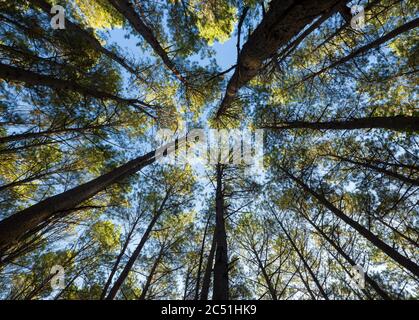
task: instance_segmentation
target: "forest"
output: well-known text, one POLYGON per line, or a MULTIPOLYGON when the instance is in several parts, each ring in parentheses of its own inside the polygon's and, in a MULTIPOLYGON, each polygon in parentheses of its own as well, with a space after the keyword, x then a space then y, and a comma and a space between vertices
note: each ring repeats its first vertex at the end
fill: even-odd
POLYGON ((0 0, 0 300, 419 300, 419 109, 418 105, 419 25, 419 1, 411 0, 0 0), (202 132, 198 139, 190 132, 202 132))

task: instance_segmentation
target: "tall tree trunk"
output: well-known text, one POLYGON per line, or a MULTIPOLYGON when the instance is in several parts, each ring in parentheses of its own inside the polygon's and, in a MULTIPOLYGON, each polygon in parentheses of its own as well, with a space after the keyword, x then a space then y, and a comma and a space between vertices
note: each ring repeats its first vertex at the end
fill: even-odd
POLYGON ((26 133, 10 135, 11 136, 0 137, 0 144, 3 143, 13 142, 18 141, 30 139, 46 137, 60 134, 65 133, 73 133, 71 132, 79 133, 105 128, 109 125, 93 125, 79 128, 70 128, 52 129, 44 131, 36 132, 26 132, 26 133))
POLYGON ((200 300, 208 300, 209 293, 211 280, 211 276, 213 272, 214 259, 216 247, 216 229, 214 228, 213 236, 211 246, 207 260, 207 262, 202 283, 202 287, 201 291, 200 300))
POLYGON ((160 44, 157 39, 154 35, 152 29, 143 22, 136 12, 134 7, 129 0, 108 0, 112 5, 121 15, 127 19, 132 26, 144 39, 153 49, 157 55, 161 58, 168 69, 181 81, 185 83, 185 80, 178 69, 168 56, 167 52, 165 50, 160 44))
POLYGON ((267 271, 260 258, 258 253, 255 248, 252 248, 252 250, 255 256, 260 269, 261 269, 262 275, 268 287, 272 300, 278 300, 277 293, 275 288, 269 276, 267 271))
MULTIPOLYGON (((357 264, 356 263, 349 255, 345 253, 341 246, 339 245, 328 236, 326 235, 324 231, 313 222, 306 214, 301 214, 327 242, 348 262, 351 266, 355 266, 357 264)), ((369 284, 383 300, 391 300, 390 296, 378 285, 376 281, 369 277, 367 273, 365 273, 365 282, 369 284)))
POLYGON ((339 160, 353 164, 367 168, 386 175, 393 178, 412 185, 419 186, 419 180, 417 179, 413 179, 397 173, 393 171, 387 170, 371 164, 358 161, 336 155, 332 155, 331 157, 334 158, 339 159, 339 160))
POLYGON ((295 182, 305 191, 310 194, 315 198, 328 209, 338 217, 354 229, 361 235, 368 240, 375 246, 382 251, 396 262, 411 272, 417 277, 419 277, 419 267, 416 263, 404 256, 388 245, 363 226, 356 221, 352 219, 345 214, 326 199, 323 195, 319 194, 312 189, 300 179, 294 176, 285 169, 281 167, 281 170, 295 182))
POLYGON ((296 129, 300 128, 304 129, 323 130, 344 130, 365 129, 380 128, 401 131, 407 131, 411 130, 415 131, 419 131, 419 117, 411 116, 395 116, 391 117, 375 117, 352 119, 349 120, 317 122, 296 121, 288 122, 281 122, 277 124, 262 126, 267 129, 279 130, 296 129))
POLYGON ((289 89, 293 88, 296 85, 314 78, 320 75, 325 72, 351 60, 352 59, 369 51, 376 48, 401 34, 409 31, 419 26, 419 18, 417 18, 395 29, 383 36, 375 40, 368 44, 357 49, 350 54, 330 64, 329 66, 325 67, 318 71, 305 77, 299 82, 295 84, 288 88, 289 89))
POLYGON ((307 283, 307 279, 304 279, 304 277, 300 270, 299 271, 299 266, 296 266, 297 270, 297 272, 300 278, 303 283, 304 286, 308 292, 312 300, 317 300, 317 298, 316 296, 311 289, 308 282, 307 283))
POLYGON ((300 259, 303 263, 305 267, 305 268, 309 273, 311 277, 316 285, 319 291, 325 300, 329 300, 328 296, 327 295, 319 281, 300 250, 291 237, 275 213, 274 215, 275 217, 280 226, 284 232, 300 259))
POLYGON ((141 156, 105 174, 86 183, 42 201, 7 218, 0 221, 0 253, 12 245, 16 243, 27 233, 34 229, 45 221, 58 214, 65 215, 71 212, 71 210, 84 201, 87 200, 106 188, 128 176, 137 172, 148 165, 154 163, 155 159, 155 150, 143 156, 141 156))
POLYGON ((124 255, 132 238, 133 233, 139 221, 141 216, 139 215, 133 224, 129 232, 121 250, 114 264, 102 291, 100 299, 103 300, 106 296, 108 289, 112 282, 114 276, 116 272, 117 271, 122 258, 124 255))
POLYGON ((0 78, 11 81, 23 82, 26 85, 37 85, 49 87, 56 90, 61 90, 65 91, 68 90, 99 99, 109 100, 133 106, 140 110, 147 115, 152 117, 145 108, 154 108, 150 105, 137 99, 126 99, 107 92, 101 91, 95 88, 87 87, 79 84, 74 81, 59 79, 49 75, 45 75, 0 63, 0 78))
POLYGON ((201 247, 199 260, 197 274, 196 279, 195 292, 194 299, 197 300, 199 299, 199 290, 201 282, 201 276, 203 260, 204 257, 205 245, 207 235, 210 222, 212 216, 209 212, 204 232, 201 244, 201 247))
POLYGON ((127 263, 117 279, 110 290, 106 300, 113 300, 118 292, 120 288, 126 279, 133 266, 140 254, 153 229, 159 218, 163 212, 165 204, 170 196, 170 191, 168 191, 165 196, 159 208, 153 217, 141 239, 139 243, 134 251, 130 257, 127 263))
POLYGON ((229 300, 229 290, 228 267, 228 256, 227 239, 225 225, 225 213, 223 187, 223 182, 222 178, 223 174, 223 168, 219 163, 216 168, 217 174, 216 199, 216 233, 215 231, 216 239, 216 251, 214 269, 213 298, 213 300, 229 300))
MULTIPOLYGON (((112 60, 116 62, 128 71, 133 74, 137 76, 138 71, 131 67, 130 65, 124 58, 102 46, 100 43, 94 36, 77 24, 67 19, 65 20, 66 29, 77 34, 78 38, 84 41, 89 44, 93 48, 103 54, 112 60)), ((47 14, 52 16, 55 15, 51 13, 52 6, 45 0, 30 0, 34 5, 40 8, 47 14)))
POLYGON ((339 3, 343 4, 349 1, 337 0, 304 0, 300 1, 284 0, 272 0, 268 11, 262 21, 251 35, 248 40, 244 45, 239 56, 239 62, 234 73, 227 86, 226 93, 216 114, 217 119, 226 112, 233 102, 240 88, 257 75, 263 65, 263 62, 274 55, 277 49, 288 43, 292 38, 298 34, 317 17, 330 11, 339 3))
POLYGON ((186 271, 186 276, 184 288, 183 293, 183 300, 186 300, 188 295, 188 289, 190 282, 192 268, 189 265, 186 271))
POLYGON ((139 298, 137 299, 140 300, 145 300, 147 294, 150 287, 157 268, 163 256, 164 250, 164 245, 162 245, 162 248, 161 248, 157 257, 147 277, 146 282, 139 298))

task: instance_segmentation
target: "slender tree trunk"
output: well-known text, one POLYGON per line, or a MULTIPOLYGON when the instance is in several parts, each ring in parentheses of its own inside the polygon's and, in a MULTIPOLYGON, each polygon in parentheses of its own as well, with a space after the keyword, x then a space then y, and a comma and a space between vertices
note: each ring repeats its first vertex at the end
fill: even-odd
POLYGON ((419 117, 401 116, 395 116, 391 117, 376 117, 362 118, 338 121, 314 122, 297 121, 287 122, 282 122, 278 124, 264 126, 263 128, 277 130, 297 129, 330 130, 346 130, 365 129, 380 128, 401 131, 407 131, 411 130, 415 131, 419 131, 419 117))
POLYGON ((310 194, 315 198, 328 209, 338 217, 361 234, 365 238, 368 240, 375 246, 382 251, 396 262, 411 272, 417 277, 419 277, 419 267, 416 263, 404 256, 388 245, 356 221, 345 215, 342 211, 337 208, 324 197, 313 190, 300 179, 294 176, 282 167, 281 169, 282 171, 301 187, 305 191, 310 194))
POLYGON ((212 215, 209 212, 204 232, 201 244, 201 247, 199 260, 197 273, 195 289, 195 294, 194 299, 197 300, 199 299, 199 290, 201 282, 201 276, 203 260, 204 257, 205 245, 207 235, 210 221, 212 215))
POLYGON ((214 227, 214 231, 210 250, 207 261, 206 268, 204 274, 201 291, 200 300, 208 300, 210 286, 211 280, 211 276, 213 271, 214 259, 216 247, 216 230, 214 227))
MULTIPOLYGON (((319 28, 322 24, 343 7, 345 6, 345 3, 339 2, 327 12, 320 17, 313 23, 303 32, 294 40, 291 42, 277 55, 280 59, 279 61, 275 61, 278 65, 286 59, 299 45, 299 44, 313 32, 319 28)), ((278 59, 275 56, 274 59, 278 59)))
POLYGON ((183 295, 183 300, 186 300, 188 295, 188 289, 190 281, 191 275, 191 267, 188 267, 186 271, 186 276, 184 288, 183 295))
POLYGON ((316 276, 314 273, 306 260, 298 247, 293 240, 279 219, 276 214, 274 216, 290 242, 292 246, 303 263, 306 269, 315 283, 321 294, 325 300, 329 300, 328 296, 327 295, 316 276))
MULTIPOLYGON (((341 246, 339 245, 328 236, 325 234, 323 230, 318 227, 311 219, 310 220, 306 214, 302 214, 302 215, 315 229, 342 257, 352 266, 356 266, 356 263, 349 255, 345 253, 341 246)), ((365 282, 369 284, 383 300, 391 300, 390 296, 370 277, 369 277, 367 273, 365 273, 365 282)))
POLYGON ((132 238, 133 233, 139 221, 140 217, 140 215, 135 221, 132 226, 129 232, 121 250, 116 260, 110 273, 103 289, 101 295, 100 299, 103 300, 106 296, 108 289, 112 282, 114 276, 118 269, 120 262, 123 257, 132 238))
POLYGON ((272 0, 268 11, 266 15, 244 45, 239 56, 239 62, 234 73, 227 86, 226 93, 216 114, 216 118, 218 118, 227 111, 233 102, 240 88, 257 75, 263 65, 263 62, 274 55, 279 48, 285 45, 295 36, 299 33, 318 16, 327 13, 339 3, 343 4, 349 1, 337 0, 304 0, 300 1, 284 0, 272 0))
POLYGON ((227 239, 225 225, 225 213, 222 176, 223 174, 223 169, 219 163, 217 166, 216 207, 216 233, 215 231, 216 239, 216 251, 214 269, 213 298, 213 300, 229 300, 229 290, 228 267, 228 256, 227 239))
MULTIPOLYGON (((336 30, 323 41, 315 47, 314 48, 310 53, 311 54, 317 52, 319 48, 320 48, 329 42, 335 37, 341 33, 344 30, 349 27, 350 27, 350 20, 347 20, 345 16, 343 16, 342 11, 341 9, 340 12, 343 17, 345 21, 341 27, 340 27, 336 30)), ((380 0, 372 0, 365 6, 364 11, 368 14, 371 9, 373 9, 375 5, 380 3, 382 1, 380 0)), ((344 6, 340 7, 343 8, 343 7, 344 6)), ((346 3, 345 6, 346 8, 346 3)), ((346 15, 348 14, 343 14, 346 15)))
MULTIPOLYGON (((78 38, 86 42, 93 48, 99 52, 103 54, 112 60, 116 62, 128 71, 133 74, 137 76, 137 71, 129 65, 129 64, 124 58, 102 46, 98 40, 94 36, 77 24, 67 19, 65 20, 66 29, 77 34, 78 38)), ((55 15, 50 12, 52 7, 48 2, 44 0, 30 0, 34 5, 40 8, 47 14, 51 16, 55 15)))
POLYGON ((139 256, 155 225, 163 212, 166 203, 170 195, 169 191, 165 196, 159 208, 153 217, 141 239, 139 243, 134 251, 130 257, 127 263, 117 279, 110 290, 106 300, 113 300, 118 292, 120 288, 126 279, 134 264, 139 256))
POLYGON ((372 218, 377 221, 378 221, 388 228, 390 229, 399 236, 408 242, 412 245, 416 247, 418 246, 418 241, 416 241, 407 236, 396 228, 391 225, 382 218, 379 217, 375 215, 372 215, 372 218))
MULTIPOLYGON (((316 77, 327 71, 336 67, 351 60, 352 59, 369 51, 376 48, 401 34, 409 31, 419 26, 419 18, 417 18, 395 29, 383 36, 375 40, 368 44, 357 49, 350 54, 332 63, 328 66, 314 73, 309 75, 304 78, 299 82, 297 84, 307 81, 316 77)), ((290 89, 296 85, 295 83, 294 85, 287 89, 290 89)))
MULTIPOLYGON (((23 150, 25 150, 33 148, 37 148, 43 146, 56 144, 59 142, 55 141, 42 141, 44 142, 35 143, 19 147, 13 148, 0 149, 0 154, 13 154, 23 150)), ((65 141, 72 140, 70 139, 66 139, 65 141)))
POLYGON ((258 263, 260 270, 261 268, 262 275, 267 285, 272 299, 274 300, 278 300, 276 289, 272 283, 271 279, 268 274, 266 269, 261 260, 255 248, 252 248, 252 250, 255 256, 258 263))
POLYGON ((185 82, 185 80, 178 69, 168 56, 167 52, 165 50, 160 44, 157 39, 154 35, 152 29, 143 22, 136 12, 134 7, 129 0, 108 0, 112 5, 121 15, 127 19, 132 26, 144 39, 153 49, 157 55, 161 58, 166 66, 180 81, 185 82))
POLYGON ((81 269, 74 277, 72 277, 70 281, 68 281, 64 289, 61 290, 54 298, 54 300, 58 300, 71 286, 75 281, 81 274, 84 270, 85 269, 81 269))
POLYGON ((3 143, 13 142, 18 141, 30 139, 46 137, 60 134, 65 133, 73 133, 71 132, 79 133, 100 129, 107 127, 107 125, 99 125, 95 126, 88 126, 80 128, 71 128, 53 129, 44 131, 36 132, 30 132, 2 137, 0 137, 0 144, 3 143))
POLYGON ((312 300, 317 300, 317 298, 316 296, 311 289, 308 282, 307 283, 307 279, 304 279, 303 275, 299 269, 298 265, 297 267, 296 265, 297 271, 297 272, 300 278, 304 285, 304 286, 308 292, 312 300))
POLYGON ((74 81, 58 79, 49 75, 45 75, 0 63, 0 78, 12 81, 22 82, 29 86, 32 85, 40 85, 49 87, 53 89, 66 91, 67 90, 73 91, 99 99, 110 100, 120 103, 135 106, 149 116, 151 115, 143 107, 152 108, 153 106, 137 99, 128 99, 120 97, 110 93, 101 91, 95 88, 87 87, 79 84, 74 81))
POLYGON ((163 256, 164 250, 164 245, 163 245, 153 265, 147 278, 146 282, 139 298, 137 299, 140 300, 145 300, 147 293, 151 285, 151 283, 155 274, 155 272, 163 256))
POLYGON ((387 170, 371 164, 358 161, 335 155, 331 156, 340 160, 346 162, 360 166, 367 168, 386 175, 393 178, 412 185, 419 186, 419 180, 417 179, 412 179, 405 176, 389 170, 387 170))
POLYGON ((7 184, 0 186, 0 192, 7 189, 22 185, 42 178, 59 172, 63 170, 59 170, 47 171, 42 173, 36 174, 24 179, 11 182, 7 184))

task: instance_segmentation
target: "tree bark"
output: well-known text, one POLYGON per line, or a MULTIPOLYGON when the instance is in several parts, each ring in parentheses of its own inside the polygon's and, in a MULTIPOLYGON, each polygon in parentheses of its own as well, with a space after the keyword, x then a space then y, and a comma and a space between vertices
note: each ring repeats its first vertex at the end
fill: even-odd
POLYGON ((281 122, 277 124, 263 126, 263 128, 277 130, 300 129, 327 130, 344 130, 367 129, 380 128, 401 131, 409 131, 407 130, 419 131, 419 117, 411 116, 395 116, 391 117, 378 117, 362 118, 346 120, 339 120, 320 122, 293 121, 289 122, 281 122))
POLYGON ((339 3, 343 4, 347 2, 342 0, 304 0, 300 1, 284 0, 272 0, 268 11, 266 15, 244 45, 239 56, 239 63, 236 68, 234 73, 227 86, 226 92, 219 108, 216 113, 216 119, 224 114, 234 101, 239 89, 256 76, 262 67, 264 61, 273 56, 278 48, 285 45, 295 36, 299 33, 318 16, 328 12, 339 3))
POLYGON ((86 183, 42 201, 7 218, 0 221, 0 252, 19 241, 19 239, 42 223, 55 215, 60 213, 65 215, 69 213, 62 213, 74 208, 85 200, 87 200, 106 188, 128 176, 135 173, 155 161, 155 150, 143 156, 141 156, 105 174, 86 183))
POLYGON ((222 166, 218 164, 216 169, 217 173, 216 200, 216 233, 215 231, 216 239, 216 251, 214 269, 213 298, 213 300, 229 300, 229 289, 228 266, 228 256, 227 239, 225 225, 225 212, 223 189, 223 184, 222 180, 223 170, 222 166))

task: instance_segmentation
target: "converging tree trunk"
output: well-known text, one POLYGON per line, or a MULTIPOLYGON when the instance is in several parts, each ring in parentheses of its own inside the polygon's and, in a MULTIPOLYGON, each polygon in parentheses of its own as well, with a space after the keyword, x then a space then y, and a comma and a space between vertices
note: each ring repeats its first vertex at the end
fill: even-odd
POLYGON ((66 214, 65 212, 72 209, 111 185, 136 172, 155 161, 155 150, 143 156, 141 156, 99 177, 79 186, 44 200, 5 219, 0 222, 0 252, 2 252, 10 246, 17 242, 27 233, 55 215, 60 214, 66 214))
POLYGON ((278 48, 285 45, 317 17, 330 11, 339 3, 344 4, 349 1, 335 0, 305 0, 299 1, 285 0, 272 0, 268 11, 262 21, 248 39, 241 51, 235 71, 228 83, 225 95, 216 114, 216 119, 227 112, 233 102, 240 88, 257 75, 263 65, 264 61, 273 56, 278 48))
POLYGON ((225 222, 224 191, 222 178, 223 174, 223 168, 219 163, 216 168, 217 174, 216 199, 216 230, 215 234, 216 238, 216 251, 214 269, 213 298, 213 300, 228 300, 229 296, 228 260, 227 237, 226 235, 225 222))
POLYGON ((208 217, 207 222, 206 222, 203 236, 201 244, 200 254, 199 258, 198 267, 196 278, 196 282, 195 289, 194 299, 197 300, 199 299, 199 292, 201 281, 201 276, 203 260, 204 259, 205 245, 208 231, 210 222, 212 216, 209 212, 208 217))
MULTIPOLYGON (((376 48, 401 34, 409 31, 419 26, 419 18, 413 19, 415 20, 410 21, 391 31, 383 36, 378 38, 370 43, 355 50, 351 53, 344 57, 336 61, 316 72, 305 77, 299 82, 297 84, 307 81, 316 77, 322 74, 327 71, 347 62, 358 56, 359 56, 371 50, 376 48)), ((295 86, 295 84, 287 89, 290 89, 295 86)))
POLYGON ((385 169, 372 164, 366 162, 362 162, 343 157, 336 155, 331 156, 331 157, 336 159, 369 169, 383 174, 394 179, 399 180, 408 184, 419 186, 419 180, 417 179, 407 177, 396 172, 385 169))
POLYGON ((150 105, 137 99, 129 99, 123 98, 108 92, 101 91, 95 88, 83 86, 73 81, 59 79, 49 75, 45 75, 26 70, 16 67, 3 64, 0 63, 0 78, 12 81, 22 82, 29 86, 32 85, 37 85, 49 87, 56 90, 68 90, 99 99, 112 100, 118 103, 135 106, 147 115, 150 116, 149 112, 143 108, 154 108, 150 105))
MULTIPOLYGON (((70 31, 75 33, 79 38, 87 43, 93 48, 99 52, 100 52, 112 60, 116 62, 128 71, 134 75, 138 76, 138 71, 133 68, 124 58, 102 46, 98 40, 94 36, 77 24, 67 19, 65 20, 66 29, 70 31)), ((47 14, 51 16, 55 15, 51 11, 52 6, 48 2, 44 0, 30 0, 34 5, 40 8, 47 14)))
POLYGON ((338 120, 319 122, 293 121, 289 122, 281 122, 277 124, 267 125, 262 126, 266 129, 278 130, 297 129, 330 130, 344 130, 367 129, 379 128, 400 131, 419 131, 419 117, 409 116, 395 116, 391 117, 374 117, 345 120, 338 120))
POLYGON ((215 254, 216 246, 216 229, 214 228, 213 236, 212 238, 211 247, 208 256, 205 270, 202 283, 202 287, 201 291, 200 300, 208 300, 209 293, 211 281, 211 276, 213 273, 214 258, 215 254))
POLYGON ((135 250, 130 257, 127 263, 117 279, 110 290, 106 300, 110 300, 114 299, 120 288, 126 279, 133 266, 140 254, 145 244, 149 238, 152 231, 155 225, 162 214, 166 203, 170 196, 169 190, 166 194, 160 206, 157 211, 154 215, 135 250))
POLYGON ((20 141, 29 139, 33 139, 52 136, 61 134, 66 133, 82 133, 96 130, 106 128, 109 125, 102 125, 95 125, 77 128, 61 128, 53 129, 37 132, 26 132, 26 133, 10 135, 11 136, 0 137, 0 143, 6 143, 20 141))
POLYGON ((176 77, 183 82, 185 82, 185 80, 178 69, 168 56, 167 52, 165 50, 160 44, 157 39, 154 35, 152 29, 138 16, 132 3, 128 0, 108 0, 112 5, 121 15, 127 19, 132 26, 144 39, 153 49, 157 55, 161 58, 168 69, 171 70, 176 77))
POLYGON ((296 244, 279 219, 275 213, 274 215, 275 217, 282 230, 283 230, 287 238, 291 244, 297 254, 304 265, 306 269, 309 273, 312 279, 316 285, 320 293, 323 297, 325 300, 329 300, 328 296, 319 281, 317 277, 303 255, 301 251, 296 244))
MULTIPOLYGON (((305 214, 301 214, 327 242, 352 266, 356 266, 356 262, 347 254, 345 252, 339 244, 337 243, 330 237, 318 226, 305 214)), ((365 282, 369 284, 383 300, 391 300, 390 296, 379 286, 377 282, 370 277, 366 272, 365 275, 365 282)))
POLYGON ((417 277, 419 277, 419 266, 414 262, 401 254, 381 240, 371 232, 356 221, 352 219, 337 208, 331 203, 322 195, 317 193, 301 180, 290 173, 285 169, 281 167, 281 170, 295 182, 305 191, 310 194, 315 198, 322 204, 339 218, 357 231, 361 235, 368 240, 375 246, 386 254, 396 262, 411 272, 417 277))
POLYGON ((157 268, 160 263, 164 253, 165 248, 163 244, 157 256, 147 277, 146 281, 139 298, 137 299, 140 300, 145 300, 146 298, 146 296, 152 283, 153 278, 156 272, 157 268))
POLYGON ((110 286, 113 280, 113 278, 117 271, 120 263, 122 259, 125 254, 129 244, 132 239, 133 234, 141 216, 139 215, 135 221, 134 222, 125 240, 122 248, 114 264, 103 289, 101 295, 101 300, 103 300, 106 296, 108 289, 110 286))

